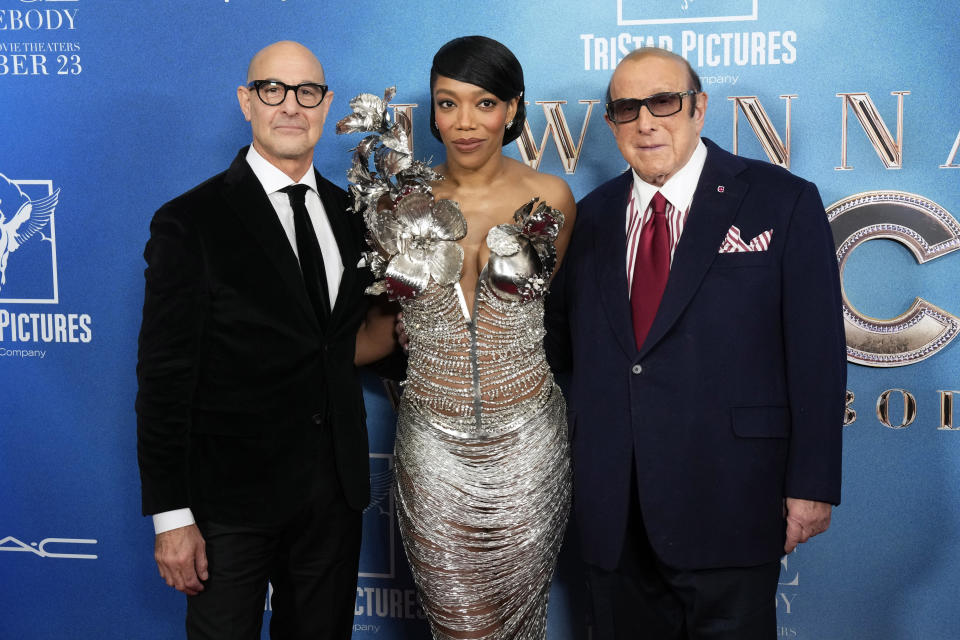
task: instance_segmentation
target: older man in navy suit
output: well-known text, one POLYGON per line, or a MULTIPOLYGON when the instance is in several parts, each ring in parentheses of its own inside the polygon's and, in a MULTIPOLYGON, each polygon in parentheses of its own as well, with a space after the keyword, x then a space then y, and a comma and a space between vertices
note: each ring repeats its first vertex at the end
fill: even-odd
POLYGON ((845 354, 837 263, 822 201, 814 185, 768 163, 736 157, 700 137, 708 101, 697 76, 685 59, 661 49, 640 49, 623 59, 609 85, 606 119, 631 170, 599 187, 581 201, 572 242, 548 300, 548 350, 557 369, 572 367, 569 400, 575 475, 575 513, 590 582, 598 638, 748 639, 776 637, 775 598, 781 556, 829 527, 832 504, 840 501, 841 433, 845 386, 845 354))

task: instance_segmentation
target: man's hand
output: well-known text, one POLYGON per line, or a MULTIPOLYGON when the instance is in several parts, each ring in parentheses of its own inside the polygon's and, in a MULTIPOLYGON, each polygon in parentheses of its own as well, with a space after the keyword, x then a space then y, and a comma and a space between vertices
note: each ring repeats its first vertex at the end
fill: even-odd
POLYGON ((794 498, 786 498, 785 505, 787 526, 784 552, 788 554, 792 552, 798 544, 806 542, 811 538, 827 530, 830 523, 832 506, 828 503, 794 498))
POLYGON ((208 579, 208 565, 205 549, 205 542, 196 524, 186 526, 170 530, 156 535, 155 546, 155 558, 161 576, 169 586, 190 596, 196 595, 205 589, 201 581, 208 579))

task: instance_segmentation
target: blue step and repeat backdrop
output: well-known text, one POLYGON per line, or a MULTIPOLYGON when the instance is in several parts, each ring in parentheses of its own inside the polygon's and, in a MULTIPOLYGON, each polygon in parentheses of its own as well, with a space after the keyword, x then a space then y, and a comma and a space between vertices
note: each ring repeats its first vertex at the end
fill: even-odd
MULTIPOLYGON (((661 45, 685 56, 701 74, 709 99, 705 136, 742 155, 771 160, 818 184, 828 209, 843 270, 850 366, 842 501, 829 532, 784 559, 777 599, 779 637, 818 640, 873 638, 886 640, 945 639, 960 636, 960 608, 956 604, 960 558, 960 409, 960 341, 952 342, 960 326, 960 89, 956 60, 960 4, 809 0, 560 0, 556 2, 403 2, 328 0, 0 0, 0 582, 0 639, 140 639, 181 637, 184 600, 159 580, 152 557, 151 521, 140 516, 135 447, 135 352, 143 284, 141 255, 151 215, 162 203, 225 168, 250 135, 234 97, 252 53, 276 39, 297 39, 319 53, 336 96, 315 160, 320 171, 343 186, 353 139, 336 137, 331 127, 354 94, 398 86, 394 107, 412 115, 414 150, 419 158, 441 158, 442 148, 428 133, 430 58, 451 37, 477 33, 500 39, 514 51, 525 68, 530 129, 506 153, 568 180, 577 198, 625 168, 602 117, 604 87, 617 60, 637 46, 661 45)), ((390 492, 380 491, 366 515, 354 638, 428 638, 399 544, 390 492)), ((549 637, 556 640, 586 638, 583 589, 574 540, 568 540, 551 600, 549 637)), ((380 487, 392 466, 393 411, 379 380, 370 376, 366 385, 372 436, 369 468, 380 487)), ((696 372, 691 372, 691 402, 696 402, 696 372)))

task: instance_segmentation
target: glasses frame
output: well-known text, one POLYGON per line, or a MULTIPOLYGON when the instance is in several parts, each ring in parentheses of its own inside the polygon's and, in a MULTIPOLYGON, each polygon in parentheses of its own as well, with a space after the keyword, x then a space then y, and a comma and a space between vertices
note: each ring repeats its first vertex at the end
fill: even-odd
POLYGON ((265 80, 255 80, 248 83, 247 88, 254 91, 262 103, 268 106, 278 106, 285 102, 288 92, 293 91, 294 93, 296 102, 302 107, 307 108, 315 108, 322 104, 328 91, 328 85, 319 83, 306 82, 295 85, 289 85, 280 81, 263 79, 265 80), (279 102, 272 104, 266 101, 260 92, 260 88, 266 84, 281 86, 284 88, 283 98, 279 102), (301 102, 299 94, 299 89, 306 86, 320 88, 321 97, 317 104, 313 105, 305 105, 301 102))
POLYGON ((680 92, 661 92, 642 99, 632 98, 623 98, 606 103, 606 114, 609 120, 615 124, 622 124, 631 122, 635 120, 639 117, 641 109, 645 106, 650 114, 655 117, 669 117, 683 110, 683 100, 685 96, 692 96, 701 92, 694 90, 689 90, 680 92), (680 102, 677 110, 667 114, 656 114, 650 107, 650 101, 665 97, 667 96, 674 96, 679 98, 680 102), (615 105, 629 101, 640 103, 635 117, 627 120, 616 120, 613 116, 615 105))

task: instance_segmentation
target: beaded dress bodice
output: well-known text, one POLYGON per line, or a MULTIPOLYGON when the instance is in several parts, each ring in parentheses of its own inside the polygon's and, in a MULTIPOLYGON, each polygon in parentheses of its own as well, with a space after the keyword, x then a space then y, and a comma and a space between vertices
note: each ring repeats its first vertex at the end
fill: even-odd
POLYGON ((497 225, 487 232, 486 243, 491 253, 479 276, 472 309, 468 308, 460 283, 465 252, 456 241, 466 236, 467 224, 457 204, 449 200, 435 200, 430 193, 412 191, 399 198, 390 210, 377 210, 367 222, 373 252, 368 253, 374 273, 382 278, 370 290, 385 293, 402 304, 409 347, 405 399, 419 410, 442 417, 447 431, 461 434, 488 435, 509 431, 514 420, 542 407, 553 391, 553 380, 544 355, 543 299, 556 263, 555 241, 563 222, 563 213, 534 198, 514 212, 514 223, 497 225))
POLYGON ((553 381, 543 350, 544 325, 542 295, 526 300, 502 300, 491 288, 485 267, 479 280, 470 321, 466 320, 455 287, 433 283, 419 296, 403 302, 404 324, 410 340, 408 371, 404 395, 421 410, 440 414, 448 418, 447 423, 458 431, 495 433, 542 406, 552 391, 553 381))
POLYGON ((564 219, 562 213, 533 198, 514 213, 514 224, 499 224, 487 233, 486 244, 491 254, 478 279, 472 310, 468 308, 460 284, 464 251, 455 241, 466 234, 466 222, 458 208, 448 200, 435 201, 429 194, 412 193, 403 198, 390 213, 380 215, 373 236, 378 246, 385 248, 390 260, 377 269, 384 274, 383 289, 401 303, 410 346, 404 397, 419 410, 443 417, 446 430, 460 434, 491 435, 509 430, 518 416, 528 416, 544 405, 553 390, 553 380, 544 355, 543 299, 556 262, 555 239, 564 219))

